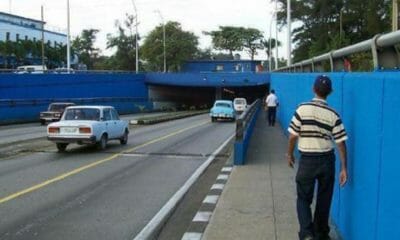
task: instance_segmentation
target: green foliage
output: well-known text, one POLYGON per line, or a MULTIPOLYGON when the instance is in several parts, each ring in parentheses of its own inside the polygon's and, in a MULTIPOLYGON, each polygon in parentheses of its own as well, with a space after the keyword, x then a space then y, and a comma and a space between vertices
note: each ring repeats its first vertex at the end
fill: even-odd
POLYGON ((212 42, 214 49, 219 50, 225 50, 229 51, 229 53, 233 58, 233 51, 241 51, 243 48, 243 43, 242 39, 243 35, 243 28, 239 27, 227 26, 220 26, 218 31, 204 32, 204 34, 209 35, 212 37, 212 42))
POLYGON ((99 49, 94 47, 94 44, 96 40, 96 36, 99 31, 98 29, 86 29, 81 32, 80 36, 78 36, 74 39, 72 43, 72 47, 75 51, 79 58, 80 62, 86 64, 89 69, 92 69, 97 58, 99 57, 100 51, 99 49))
MULTIPOLYGON (((296 47, 293 51, 294 57, 294 62, 296 62, 324 53, 369 39, 377 34, 386 32, 390 30, 390 6, 391 0, 326 0, 291 0, 292 11, 291 14, 293 22, 297 22, 296 26, 293 30, 293 41, 296 47), (340 31, 340 22, 342 22, 342 31, 340 31)), ((286 12, 287 0, 278 0, 281 6, 278 16, 278 20, 282 26, 286 23, 286 12)))
POLYGON ((257 49, 264 49, 264 45, 262 44, 263 40, 263 36, 261 32, 257 29, 251 28, 245 28, 243 29, 242 30, 242 39, 243 47, 250 56, 252 61, 253 59, 254 61, 254 57, 257 53, 257 49))
MULTIPOLYGON (((179 22, 166 22, 165 28, 166 36, 166 55, 167 71, 179 71, 183 62, 189 59, 193 59, 198 51, 197 47, 198 43, 198 37, 191 32, 183 31, 179 22)), ((150 32, 145 40, 143 45, 140 50, 142 54, 141 56, 145 61, 145 69, 148 71, 163 71, 163 27, 160 25, 150 32)))
POLYGON ((270 52, 274 49, 278 46, 278 47, 282 46, 282 44, 278 39, 278 41, 274 38, 269 39, 271 40, 267 39, 269 40, 266 39, 262 41, 262 43, 264 47, 266 53, 269 58, 270 52), (271 42, 271 50, 270 47, 270 40, 271 42))
MULTIPOLYGON (((107 36, 108 41, 107 44, 107 49, 116 49, 116 52, 106 61, 109 69, 118 70, 125 70, 134 71, 136 66, 135 64, 136 60, 136 36, 133 29, 135 27, 134 22, 134 16, 126 14, 126 19, 123 25, 117 21, 115 25, 118 30, 117 37, 109 34, 107 36)), ((139 35, 137 40, 140 40, 139 35)))

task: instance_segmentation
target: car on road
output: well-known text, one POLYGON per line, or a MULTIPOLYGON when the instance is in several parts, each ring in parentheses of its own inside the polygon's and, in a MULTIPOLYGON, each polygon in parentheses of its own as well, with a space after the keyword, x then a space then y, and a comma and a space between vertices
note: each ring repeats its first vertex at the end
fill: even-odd
POLYGON ((229 100, 216 100, 213 106, 210 111, 210 113, 211 121, 214 122, 218 120, 219 119, 227 119, 233 121, 234 121, 236 117, 236 113, 233 106, 233 102, 229 100))
POLYGON ((246 110, 247 106, 247 102, 245 98, 235 98, 233 102, 234 108, 237 113, 240 113, 246 110))
POLYGON ((127 144, 129 132, 128 122, 120 119, 118 114, 114 107, 110 106, 71 106, 66 108, 62 117, 59 122, 52 123, 47 126, 47 137, 49 141, 55 142, 59 152, 64 152, 69 143, 97 145, 99 149, 105 149, 109 140, 119 140, 122 145, 127 144))
POLYGON ((41 125, 45 125, 47 123, 45 122, 50 122, 59 121, 66 107, 75 105, 74 103, 68 102, 56 102, 49 104, 48 109, 47 111, 40 112, 40 121, 41 125))

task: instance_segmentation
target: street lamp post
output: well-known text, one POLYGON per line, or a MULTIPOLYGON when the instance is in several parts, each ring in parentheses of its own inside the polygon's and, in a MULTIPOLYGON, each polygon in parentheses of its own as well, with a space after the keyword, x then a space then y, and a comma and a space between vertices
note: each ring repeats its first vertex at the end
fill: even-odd
POLYGON ((287 52, 288 50, 287 57, 287 66, 290 67, 291 65, 291 0, 287 0, 287 18, 288 36, 287 34, 288 41, 287 52))
POLYGON ((70 59, 70 27, 70 4, 69 0, 67 0, 67 71, 69 74, 70 70, 70 64, 71 66, 70 59))
POLYGON ((159 15, 161 19, 163 28, 163 72, 166 73, 166 35, 165 26, 165 22, 160 10, 156 10, 156 11, 159 15))
POLYGON ((399 26, 398 27, 399 23, 399 18, 398 14, 399 14, 398 4, 398 0, 392 0, 392 6, 393 4, 392 11, 392 31, 397 31, 399 26))
POLYGON ((275 49, 276 53, 275 60, 276 58, 275 70, 279 69, 278 68, 279 59, 278 56, 278 17, 277 10, 278 12, 277 5, 277 0, 275 0, 275 49))
MULTIPOLYGON (((271 17, 269 33, 269 50, 268 48, 269 55, 268 53, 269 57, 269 70, 271 73, 272 69, 272 24, 274 19, 274 15, 276 15, 276 13, 275 11, 271 17)), ((276 70, 276 67, 275 68, 276 70)))
POLYGON ((134 6, 135 16, 135 32, 136 30, 135 37, 135 47, 136 53, 135 51, 136 59, 136 66, 135 64, 136 73, 140 72, 139 71, 139 58, 138 53, 139 55, 138 48, 138 15, 136 5, 134 1, 135 0, 132 0, 133 8, 134 6))

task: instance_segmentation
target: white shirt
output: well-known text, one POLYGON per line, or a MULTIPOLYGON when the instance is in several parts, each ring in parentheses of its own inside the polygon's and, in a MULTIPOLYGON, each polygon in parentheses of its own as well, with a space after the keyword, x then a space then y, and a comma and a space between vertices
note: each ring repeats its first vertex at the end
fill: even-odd
POLYGON ((266 101, 267 106, 270 107, 276 107, 278 104, 278 99, 276 95, 272 93, 270 93, 267 97, 265 103, 266 101))

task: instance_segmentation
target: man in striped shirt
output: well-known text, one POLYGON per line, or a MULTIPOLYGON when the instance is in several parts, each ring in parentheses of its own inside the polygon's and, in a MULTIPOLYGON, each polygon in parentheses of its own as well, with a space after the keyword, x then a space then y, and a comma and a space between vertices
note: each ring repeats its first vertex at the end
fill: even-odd
POLYGON ((302 240, 324 240, 329 239, 329 214, 333 192, 335 173, 335 158, 333 140, 337 145, 341 161, 341 169, 339 177, 340 186, 344 186, 347 181, 347 169, 346 148, 345 141, 347 137, 345 129, 339 115, 331 108, 327 104, 326 99, 332 91, 332 83, 328 76, 321 75, 316 78, 313 88, 316 97, 312 101, 299 105, 292 119, 288 130, 290 134, 287 157, 289 166, 293 167, 295 160, 293 152, 298 139, 298 149, 300 153, 300 159, 299 166, 296 177, 297 199, 297 211, 300 227, 299 238, 302 240), (313 218, 310 206, 313 200, 315 182, 318 182, 318 187, 315 212, 313 218))

